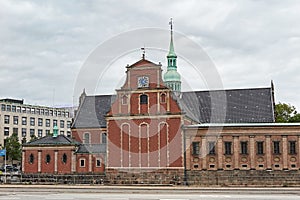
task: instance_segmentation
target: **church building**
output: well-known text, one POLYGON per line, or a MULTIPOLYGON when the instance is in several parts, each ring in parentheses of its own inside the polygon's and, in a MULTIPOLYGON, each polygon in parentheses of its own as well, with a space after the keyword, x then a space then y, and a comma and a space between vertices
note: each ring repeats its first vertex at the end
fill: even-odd
MULTIPOLYGON (((146 59, 145 54, 135 63, 126 67, 126 79, 121 88, 116 89, 116 95, 87 95, 84 90, 80 98, 80 104, 72 126, 72 137, 57 136, 44 138, 23 145, 23 173, 105 173, 110 183, 146 183, 201 184, 204 179, 208 182, 217 180, 217 172, 223 173, 225 178, 237 172, 250 171, 257 173, 271 171, 296 170, 300 169, 300 124, 275 124, 274 107, 274 88, 272 83, 270 87, 258 88, 181 92, 181 77, 177 70, 177 58, 174 47, 172 23, 169 51, 167 58, 167 71, 163 73, 162 66, 146 59)), ((230 184, 230 180, 219 180, 211 184, 230 184)))

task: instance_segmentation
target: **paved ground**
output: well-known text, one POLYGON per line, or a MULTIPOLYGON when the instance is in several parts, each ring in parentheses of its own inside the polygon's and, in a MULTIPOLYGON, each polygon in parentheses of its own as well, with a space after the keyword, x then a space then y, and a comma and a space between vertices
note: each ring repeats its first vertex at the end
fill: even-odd
POLYGON ((206 188, 184 187, 145 187, 115 186, 70 186, 66 185, 50 186, 42 185, 44 186, 30 185, 0 185, 0 200, 57 200, 78 199, 121 200, 137 200, 141 199, 150 200, 199 200, 197 199, 204 200, 228 200, 248 200, 252 199, 271 200, 300 200, 300 188, 206 188))

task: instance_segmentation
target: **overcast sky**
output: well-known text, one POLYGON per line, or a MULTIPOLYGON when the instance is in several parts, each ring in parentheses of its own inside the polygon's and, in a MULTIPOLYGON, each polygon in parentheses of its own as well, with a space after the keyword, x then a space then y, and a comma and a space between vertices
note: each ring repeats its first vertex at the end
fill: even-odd
MULTIPOLYGON (((165 31, 166 35, 161 37, 161 45, 168 49, 169 39, 168 30, 170 17, 174 18, 174 30, 196 43, 207 54, 216 69, 225 89, 265 87, 270 87, 271 80, 274 81, 276 102, 285 102, 296 106, 300 112, 300 94, 299 90, 300 76, 300 1, 265 0, 221 1, 205 0, 186 1, 148 0, 115 1, 102 0, 28 1, 0 0, 0 97, 24 99, 26 103, 41 105, 60 106, 77 104, 78 90, 86 89, 89 95, 107 93, 112 94, 124 79, 126 64, 132 64, 141 58, 141 51, 127 48, 128 44, 122 42, 109 48, 126 49, 121 54, 113 58, 114 70, 105 74, 106 86, 101 88, 101 80, 97 89, 81 84, 79 88, 75 89, 78 76, 82 76, 81 70, 93 52, 107 41, 113 40, 119 35, 128 32, 148 28, 158 28, 165 31)), ((141 48, 145 44, 147 58, 154 62, 166 65, 166 52, 157 50, 147 50, 147 45, 153 46, 147 39, 144 43, 139 39, 141 48)), ((197 82, 197 78, 187 65, 190 60, 184 61, 184 56, 179 56, 178 69, 182 76, 183 80, 193 80, 197 82)), ((198 90, 215 89, 190 82, 186 90, 194 89, 198 90)), ((179 44, 179 35, 175 40, 175 50, 179 53, 183 46, 179 44)), ((99 68, 106 68, 99 63, 99 68)), ((128 41, 135 41, 135 37, 128 41)))

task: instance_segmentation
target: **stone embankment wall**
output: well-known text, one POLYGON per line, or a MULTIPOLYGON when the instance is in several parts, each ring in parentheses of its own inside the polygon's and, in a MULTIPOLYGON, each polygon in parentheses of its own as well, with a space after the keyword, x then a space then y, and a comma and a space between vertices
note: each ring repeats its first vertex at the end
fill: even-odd
POLYGON ((232 170, 228 171, 224 170, 216 171, 210 171, 187 171, 187 181, 189 185, 210 186, 300 186, 300 171, 298 170, 285 171, 281 170, 275 171, 270 171, 248 170, 232 170))
POLYGON ((184 181, 184 172, 181 170, 169 170, 147 171, 121 171, 109 170, 104 174, 72 174, 68 175, 48 174, 23 174, 18 176, 16 180, 10 177, 9 180, 13 181, 21 182, 25 184, 93 184, 116 185, 177 185, 204 186, 267 186, 281 186, 285 187, 290 186, 300 186, 300 170, 294 170, 287 171, 281 170, 275 171, 241 170, 227 170, 211 171, 207 170, 191 171, 187 171, 186 181, 184 181))

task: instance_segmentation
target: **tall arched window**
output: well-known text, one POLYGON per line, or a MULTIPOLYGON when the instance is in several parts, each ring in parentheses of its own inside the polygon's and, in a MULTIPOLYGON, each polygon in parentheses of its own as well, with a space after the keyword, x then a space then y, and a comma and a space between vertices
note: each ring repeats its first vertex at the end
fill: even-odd
POLYGON ((50 163, 51 159, 51 157, 48 153, 46 156, 46 160, 45 160, 47 164, 50 163))
POLYGON ((62 161, 65 165, 67 162, 67 155, 64 153, 62 157, 62 161))
POLYGON ((90 133, 85 133, 84 136, 83 143, 85 144, 89 144, 90 142, 90 133))
POLYGON ((32 154, 30 154, 29 159, 29 163, 32 164, 33 164, 34 160, 34 155, 32 154))
POLYGON ((140 97, 140 104, 148 104, 148 96, 144 94, 143 93, 140 97))

